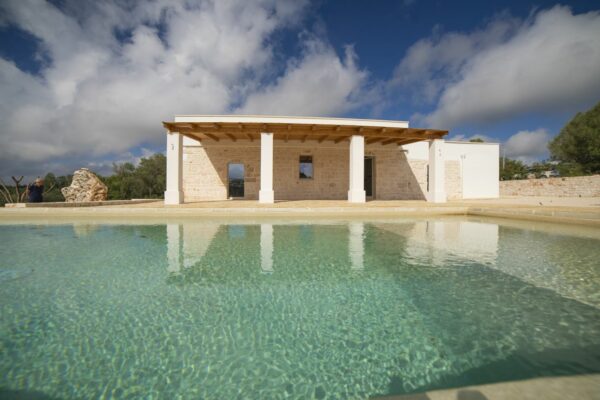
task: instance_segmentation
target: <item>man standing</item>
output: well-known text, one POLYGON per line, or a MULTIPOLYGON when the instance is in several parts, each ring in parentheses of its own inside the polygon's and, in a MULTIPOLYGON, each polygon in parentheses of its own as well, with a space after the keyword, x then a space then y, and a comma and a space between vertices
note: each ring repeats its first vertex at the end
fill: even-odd
POLYGON ((29 184, 27 188, 28 194, 28 202, 35 203, 43 202, 44 183, 42 179, 38 177, 33 183, 29 184))

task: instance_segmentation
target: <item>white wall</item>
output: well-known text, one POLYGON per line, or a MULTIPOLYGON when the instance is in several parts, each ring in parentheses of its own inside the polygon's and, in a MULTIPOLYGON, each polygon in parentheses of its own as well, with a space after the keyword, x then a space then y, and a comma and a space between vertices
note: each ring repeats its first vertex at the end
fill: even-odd
MULTIPOLYGON (((462 186, 462 195, 464 199, 491 198, 499 198, 499 144, 495 143, 459 142, 446 141, 444 145, 444 157, 446 161, 458 161, 460 166, 460 171, 462 186)), ((429 153, 428 142, 418 142, 401 147, 406 151, 406 155, 408 159, 422 160, 429 160, 429 153)))
POLYGON ((446 160, 458 160, 460 164, 462 181, 462 191, 464 199, 490 198, 499 198, 499 144, 495 143, 455 142, 445 142, 445 154, 446 160))

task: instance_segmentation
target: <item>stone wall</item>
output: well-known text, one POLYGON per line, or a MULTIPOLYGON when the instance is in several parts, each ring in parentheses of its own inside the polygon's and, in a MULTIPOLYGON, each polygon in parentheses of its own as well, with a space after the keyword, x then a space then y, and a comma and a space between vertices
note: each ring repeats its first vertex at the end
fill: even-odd
POLYGON ((504 181, 500 181, 500 196, 531 196, 564 197, 600 197, 600 175, 593 175, 591 176, 557 178, 550 178, 504 181))
MULTIPOLYGON (((323 143, 292 141, 287 142, 276 140, 274 144, 274 171, 273 182, 276 200, 323 199, 347 199, 349 180, 348 172, 349 156, 349 144, 328 142, 323 143), (299 159, 300 155, 312 155, 314 179, 299 179, 299 159)), ((228 163, 243 163, 245 168, 245 198, 257 200, 260 187, 260 141, 241 141, 235 142, 207 142, 203 145, 184 146, 183 167, 183 182, 184 198, 185 202, 207 200, 225 200, 228 195, 228 163)), ((395 199, 408 200, 424 200, 427 186, 427 160, 408 160, 405 153, 396 146, 383 146, 379 144, 366 145, 365 155, 375 157, 374 178, 374 199, 389 200, 395 199)), ((446 161, 446 188, 449 198, 460 196, 461 186, 459 162, 446 161)))

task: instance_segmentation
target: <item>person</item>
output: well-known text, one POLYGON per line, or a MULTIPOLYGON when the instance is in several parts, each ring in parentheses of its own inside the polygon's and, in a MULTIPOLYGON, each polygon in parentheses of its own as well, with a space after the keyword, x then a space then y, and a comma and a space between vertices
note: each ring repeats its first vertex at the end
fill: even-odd
POLYGON ((27 188, 28 194, 28 201, 34 203, 44 202, 43 201, 44 183, 42 179, 38 177, 33 183, 29 184, 27 188))

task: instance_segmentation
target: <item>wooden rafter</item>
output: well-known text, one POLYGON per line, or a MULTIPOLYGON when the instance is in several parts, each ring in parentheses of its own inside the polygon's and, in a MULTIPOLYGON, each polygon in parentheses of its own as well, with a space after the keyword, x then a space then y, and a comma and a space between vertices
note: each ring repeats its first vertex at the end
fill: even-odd
POLYGON ((329 136, 327 135, 321 135, 323 136, 319 137, 318 142, 321 143, 329 136))
POLYGON ((345 135, 347 136, 339 136, 336 140, 335 138, 334 143, 336 143, 336 144, 349 138, 351 136, 345 135))
POLYGON ((378 142, 384 139, 380 137, 372 137, 374 138, 370 138, 366 140, 366 144, 370 144, 378 142))
POLYGON ((227 133, 228 134, 224 134, 228 137, 234 142, 238 141, 237 140, 237 139, 234 135, 227 133))

